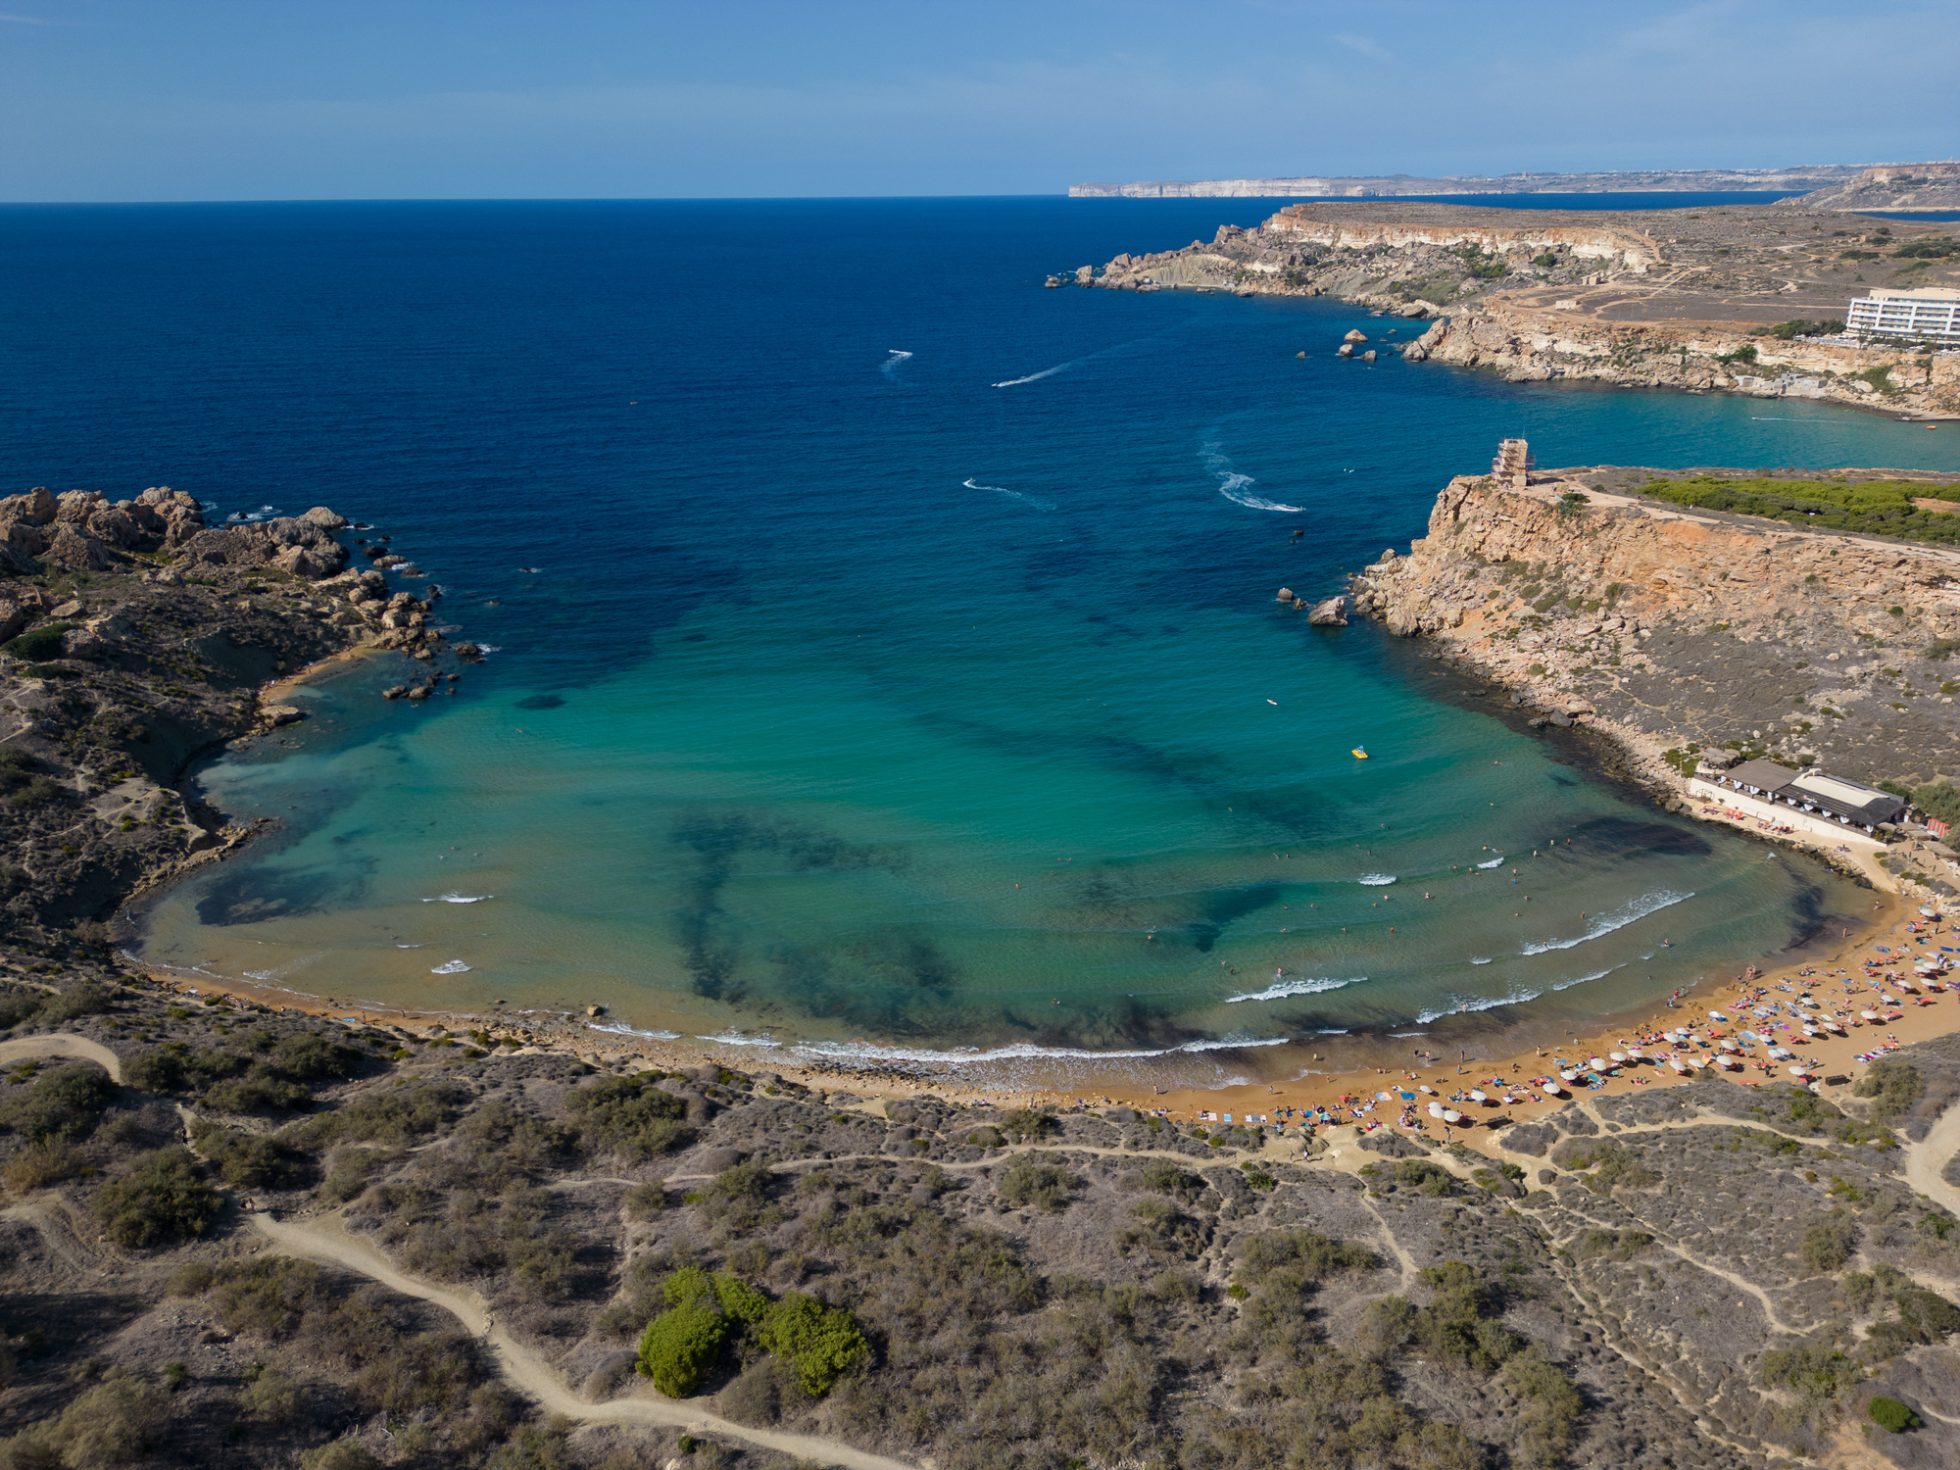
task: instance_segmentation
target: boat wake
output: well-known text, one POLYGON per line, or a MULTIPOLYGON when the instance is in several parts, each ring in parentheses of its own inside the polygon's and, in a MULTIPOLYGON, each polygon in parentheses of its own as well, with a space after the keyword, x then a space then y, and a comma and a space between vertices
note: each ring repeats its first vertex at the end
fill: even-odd
POLYGON ((1225 1004, 1273 1001, 1292 997, 1326 992, 1364 982, 1366 976, 1345 978, 1331 978, 1321 977, 1298 980, 1282 980, 1262 990, 1226 997, 1225 1004))
POLYGON ((900 365, 914 356, 912 352, 899 349, 888 349, 888 357, 879 369, 887 376, 892 376, 900 365))
POLYGON ((1012 379, 995 382, 990 386, 997 389, 1002 389, 1040 381, 1060 373, 1077 364, 1082 359, 1072 359, 1041 371, 1012 379))
POLYGON ((1616 911, 1597 919, 1578 937, 1567 939, 1550 939, 1524 945, 1520 953, 1529 956, 1559 950, 1571 949, 1611 933, 1655 912, 1683 901, 1693 896, 1691 892, 1661 890, 1635 900, 1616 911))
POLYGON ((1054 503, 1045 499, 1006 487, 978 482, 970 477, 962 482, 964 488, 977 491, 985 491, 1005 496, 1028 504, 1038 509, 1051 511, 1056 508, 1054 503))
POLYGON ((1251 509, 1277 513, 1301 514, 1305 508, 1274 501, 1249 493, 1249 487, 1257 483, 1256 477, 1235 470, 1218 441, 1208 441, 1201 447, 1200 456, 1207 468, 1219 481, 1219 493, 1232 502, 1251 509))

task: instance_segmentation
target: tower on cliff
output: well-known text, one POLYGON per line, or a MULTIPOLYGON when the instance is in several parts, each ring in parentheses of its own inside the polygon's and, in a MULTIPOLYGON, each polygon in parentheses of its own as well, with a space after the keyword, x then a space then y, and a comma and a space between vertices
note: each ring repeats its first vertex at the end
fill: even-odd
POLYGON ((1492 469, 1492 477, 1507 488, 1524 489, 1528 482, 1528 472, 1534 466, 1527 442, 1524 438, 1508 438, 1501 441, 1492 469))

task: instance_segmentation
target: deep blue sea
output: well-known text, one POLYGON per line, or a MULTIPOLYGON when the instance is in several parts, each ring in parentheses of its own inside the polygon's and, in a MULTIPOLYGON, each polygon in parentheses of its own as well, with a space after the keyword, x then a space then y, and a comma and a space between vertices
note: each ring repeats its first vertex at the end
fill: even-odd
POLYGON ((284 819, 282 834, 174 891, 143 914, 145 958, 342 998, 432 1006, 611 1007, 611 1024, 805 1049, 1151 1063, 1195 1080, 1285 1068, 1332 1032, 1376 1035, 1602 1015, 1783 949, 1860 899, 1805 860, 1666 816, 1517 729, 1378 629, 1313 630, 1272 600, 1282 583, 1313 596, 1422 529, 1435 491, 1522 433, 1544 463, 1960 466, 1960 437, 1815 405, 1523 384, 1436 366, 1336 359, 1350 327, 1393 342, 1416 328, 1339 304, 1041 289, 1044 274, 1258 222, 1273 202, 968 199, 896 202, 315 204, 0 209, 0 489, 176 485, 225 512, 328 504, 382 529, 444 588, 443 616, 496 651, 449 698, 410 708, 375 697, 399 671, 366 661, 302 691, 314 717, 294 735, 212 764, 201 779, 224 808, 284 819))

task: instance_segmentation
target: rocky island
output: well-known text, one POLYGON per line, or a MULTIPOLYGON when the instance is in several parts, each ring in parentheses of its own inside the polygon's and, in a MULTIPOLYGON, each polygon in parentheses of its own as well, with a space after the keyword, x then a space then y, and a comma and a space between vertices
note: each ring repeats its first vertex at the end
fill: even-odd
POLYGON ((1253 229, 1223 226, 1212 240, 1165 252, 1121 256, 1050 280, 1120 290, 1188 289, 1349 299, 1388 315, 1433 321, 1420 337, 1401 348, 1406 359, 1487 368, 1517 380, 1581 379, 1623 385, 1818 399, 1908 414, 1960 415, 1960 354, 1913 345, 1849 340, 1842 335, 1848 301, 1876 288, 1960 287, 1960 246, 1952 226, 1928 221, 1887 221, 1825 209, 1738 206, 1631 212, 1522 210, 1425 203, 1327 203, 1289 205, 1253 229))

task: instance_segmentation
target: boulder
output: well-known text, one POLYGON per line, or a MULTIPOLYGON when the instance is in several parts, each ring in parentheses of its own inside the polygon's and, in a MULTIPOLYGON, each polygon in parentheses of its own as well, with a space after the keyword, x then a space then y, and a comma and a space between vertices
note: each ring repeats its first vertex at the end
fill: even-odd
POLYGON ((1346 626, 1348 622, 1348 599, 1343 595, 1335 595, 1315 604, 1308 615, 1308 623, 1313 626, 1346 626))
POLYGON ((1366 334, 1356 329, 1351 329, 1345 334, 1343 341, 1350 344, 1364 343, 1369 340, 1366 334))
POLYGON ((314 506, 293 519, 307 526, 323 531, 333 532, 346 528, 348 523, 345 517, 325 506, 314 506))
POLYGON ((1370 349, 1361 354, 1361 360, 1367 363, 1374 363, 1377 359, 1377 350, 1370 349))
POLYGON ((285 704, 265 705, 260 712, 263 719, 274 728, 286 726, 297 723, 307 718, 306 711, 296 706, 285 704))
POLYGON ((1343 343, 1337 351, 1337 356, 1344 358, 1352 358, 1354 355, 1354 346, 1350 343, 1343 343))
POLYGON ((1276 594, 1276 601, 1280 603, 1290 603, 1296 599, 1296 595, 1292 589, 1282 586, 1276 594))
POLYGON ((110 564, 105 548, 97 538, 67 522, 58 522, 49 530, 45 555, 48 561, 65 569, 79 571, 106 571, 110 564))

